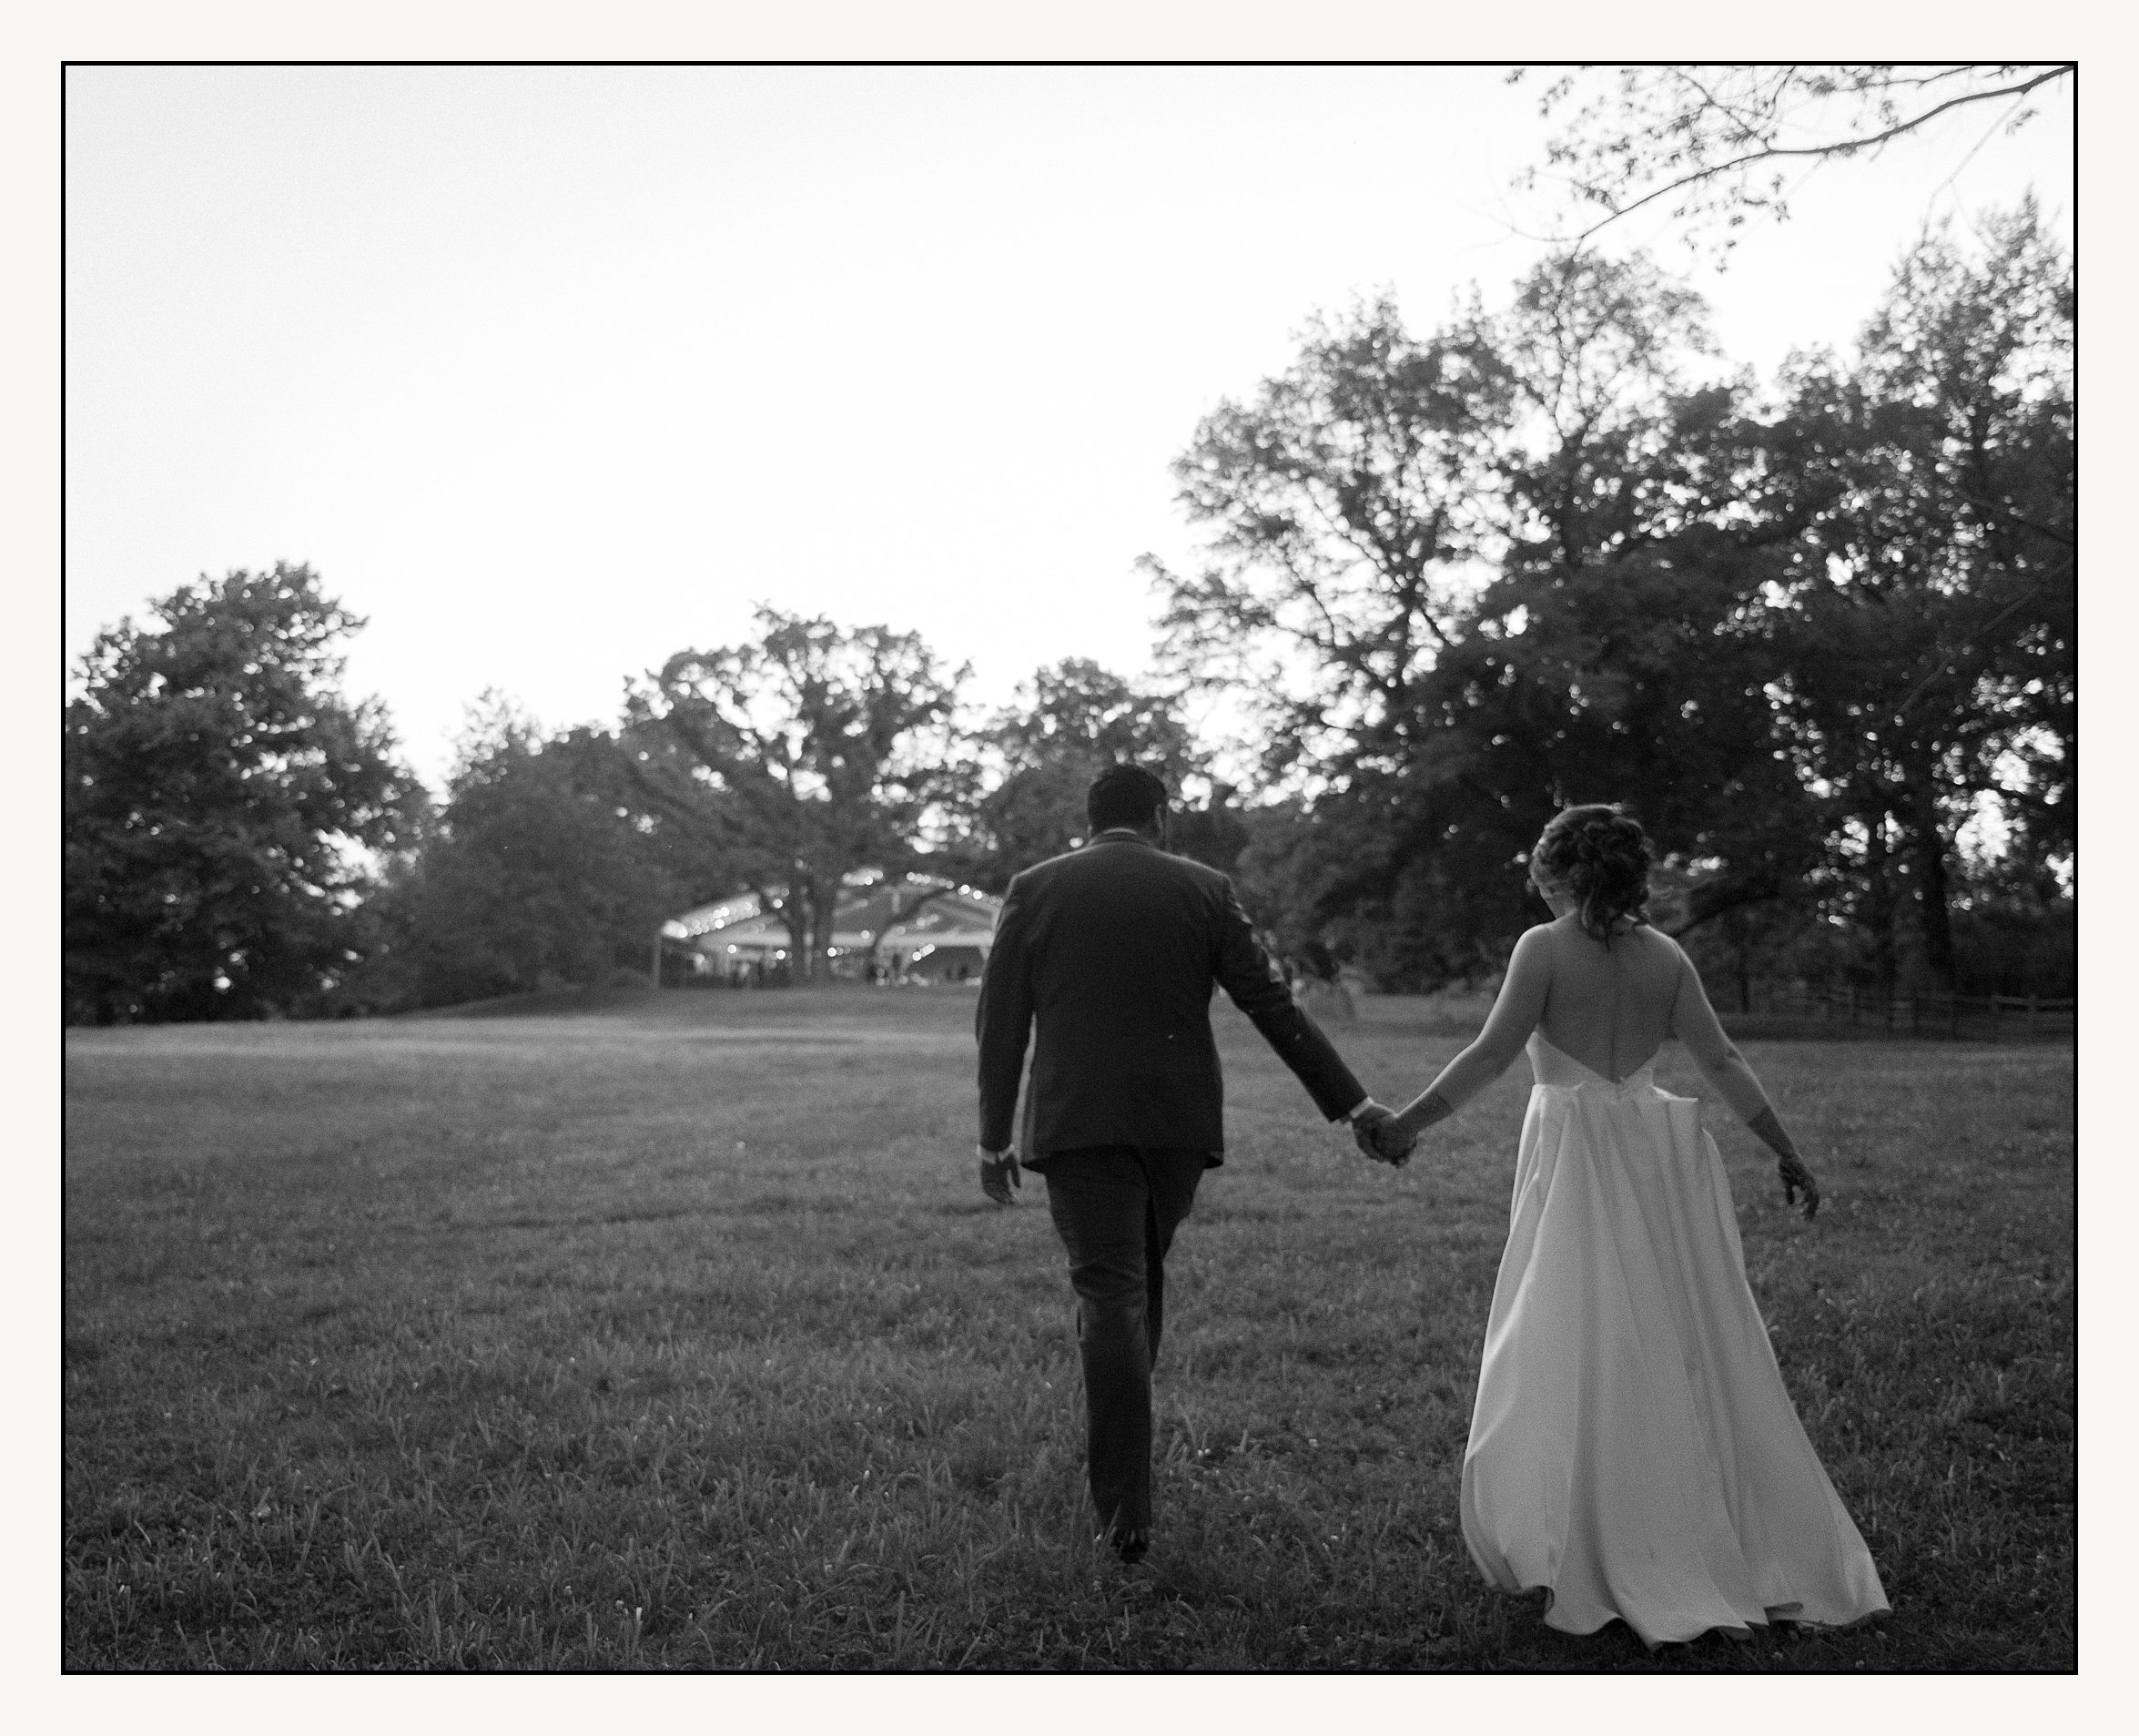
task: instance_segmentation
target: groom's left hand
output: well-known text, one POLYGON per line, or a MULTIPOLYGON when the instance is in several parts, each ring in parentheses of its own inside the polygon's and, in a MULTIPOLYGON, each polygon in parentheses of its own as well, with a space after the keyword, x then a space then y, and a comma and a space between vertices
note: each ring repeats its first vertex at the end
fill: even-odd
POLYGON ((1012 1190, 1021 1184, 1021 1171, 1015 1148, 991 1153, 984 1147, 977 1147, 982 1191, 991 1201, 1003 1205, 1014 1204, 1012 1190))

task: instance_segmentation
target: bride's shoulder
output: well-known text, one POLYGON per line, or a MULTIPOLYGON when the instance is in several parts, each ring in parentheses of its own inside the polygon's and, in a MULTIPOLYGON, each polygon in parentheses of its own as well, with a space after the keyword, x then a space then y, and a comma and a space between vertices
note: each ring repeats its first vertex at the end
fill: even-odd
POLYGON ((1531 926, 1519 936, 1510 954, 1511 968, 1517 960, 1547 956, 1557 948, 1566 918, 1531 926))
POLYGON ((1658 957, 1668 959, 1675 965, 1688 957, 1684 949, 1676 939, 1645 921, 1632 931, 1632 936, 1658 957))

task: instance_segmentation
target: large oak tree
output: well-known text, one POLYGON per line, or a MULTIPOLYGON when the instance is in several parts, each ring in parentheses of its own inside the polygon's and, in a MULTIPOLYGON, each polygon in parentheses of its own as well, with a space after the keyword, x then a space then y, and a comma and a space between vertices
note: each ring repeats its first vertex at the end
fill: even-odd
POLYGON ((801 975, 813 977, 829 948, 843 878, 862 866, 895 872, 928 865, 920 845, 943 826, 946 807, 968 795, 969 773, 958 750, 953 713, 967 668, 947 669, 918 635, 877 624, 846 630, 827 619, 759 608, 759 637, 736 645, 680 652, 628 696, 626 721, 644 797, 680 825, 695 827, 786 923, 801 975))

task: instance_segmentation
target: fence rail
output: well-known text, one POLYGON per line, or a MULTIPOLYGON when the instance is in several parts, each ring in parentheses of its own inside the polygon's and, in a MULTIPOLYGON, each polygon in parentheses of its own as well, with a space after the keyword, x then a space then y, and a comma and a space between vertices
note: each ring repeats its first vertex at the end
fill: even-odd
POLYGON ((1851 989, 1793 988, 1753 990, 1750 1008, 1720 1012, 1727 1025, 1774 1021, 1908 1036, 2017 1041, 2072 1035, 2076 1027, 2076 1000, 2037 997, 1929 995, 1891 1000, 1851 989))

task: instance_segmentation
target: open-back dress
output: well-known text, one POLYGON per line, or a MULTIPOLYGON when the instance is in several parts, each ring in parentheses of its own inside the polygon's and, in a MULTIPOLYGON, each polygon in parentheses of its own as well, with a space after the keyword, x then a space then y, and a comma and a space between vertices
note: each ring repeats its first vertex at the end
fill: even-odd
POLYGON ((1698 1102, 1657 1088, 1653 1059, 1616 1081, 1563 1052, 1534 1029, 1526 1043, 1535 1075, 1516 1167, 1510 1232, 1493 1296, 1459 1497, 1462 1528, 1474 1560, 1491 1583, 1508 1591, 1549 1590, 1548 1625, 1585 1634, 1619 1617, 1650 1647, 1719 1629, 1742 1630, 1776 1619, 1845 1625, 1888 1608, 1873 1562, 1796 1416, 1748 1281, 1730 1189, 1698 1102))

